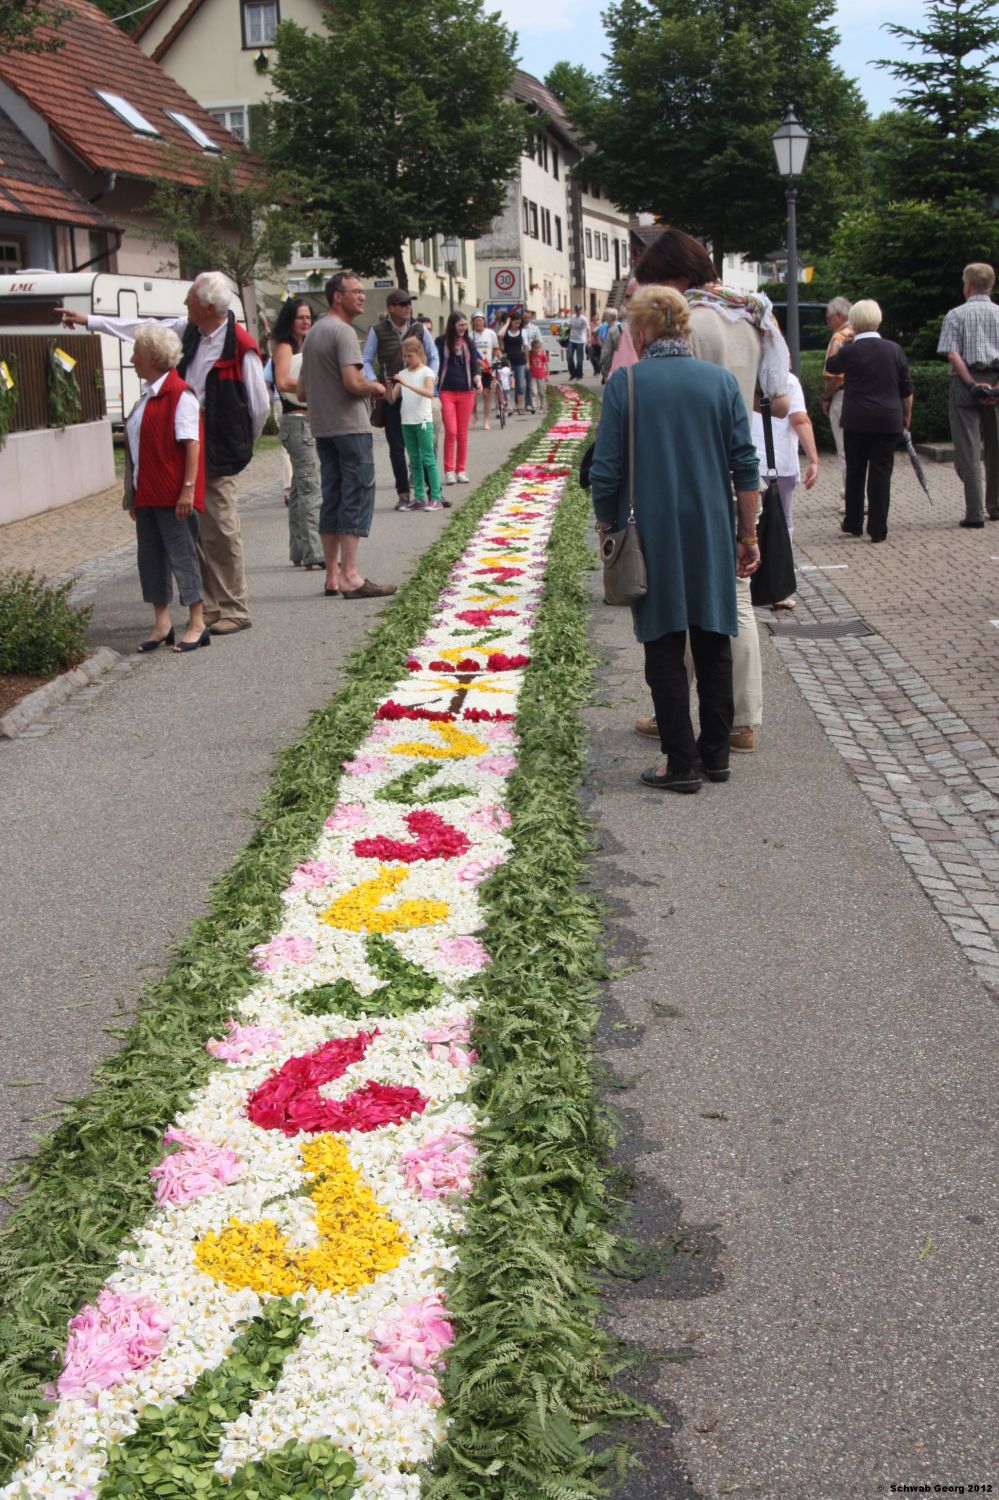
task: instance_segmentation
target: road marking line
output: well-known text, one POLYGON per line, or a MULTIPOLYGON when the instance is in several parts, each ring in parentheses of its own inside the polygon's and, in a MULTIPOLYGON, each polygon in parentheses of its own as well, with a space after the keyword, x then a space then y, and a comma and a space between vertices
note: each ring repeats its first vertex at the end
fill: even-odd
POLYGON ((834 564, 832 565, 801 565, 800 571, 819 571, 846 570, 850 566, 846 564, 834 564))

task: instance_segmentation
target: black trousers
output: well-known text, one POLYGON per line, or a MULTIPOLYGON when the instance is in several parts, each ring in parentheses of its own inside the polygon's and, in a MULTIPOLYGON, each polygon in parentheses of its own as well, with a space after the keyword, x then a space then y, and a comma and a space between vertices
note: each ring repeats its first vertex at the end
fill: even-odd
POLYGON ((645 676, 652 695, 663 754, 667 757, 669 770, 682 773, 692 770, 697 757, 709 770, 724 769, 729 765, 730 739, 734 716, 731 637, 690 627, 689 635, 699 703, 700 733, 695 742, 690 712, 690 692, 684 658, 687 632, 677 631, 645 644, 645 676))
POLYGON ((865 482, 868 511, 867 532, 873 539, 881 539, 886 535, 890 495, 890 486, 898 433, 861 432, 850 429, 843 429, 846 476, 844 529, 859 534, 863 529, 865 482))
POLYGON ((410 493, 410 482, 401 422, 401 400, 384 403, 385 423, 384 431, 389 448, 391 465, 398 495, 408 498, 410 493))

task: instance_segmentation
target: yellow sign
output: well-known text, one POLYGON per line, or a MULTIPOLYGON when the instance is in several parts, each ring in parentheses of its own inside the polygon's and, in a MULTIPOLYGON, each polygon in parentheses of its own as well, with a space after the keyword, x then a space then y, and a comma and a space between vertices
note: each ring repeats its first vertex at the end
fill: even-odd
POLYGON ((6 362, 0 360, 0 388, 7 390, 13 389, 15 383, 6 362))
POLYGON ((814 266, 806 266, 804 269, 802 280, 806 283, 810 283, 812 281, 814 273, 814 266))
POLYGON ((63 370, 70 374, 75 367, 77 361, 64 351, 57 347, 53 351, 53 357, 63 370))

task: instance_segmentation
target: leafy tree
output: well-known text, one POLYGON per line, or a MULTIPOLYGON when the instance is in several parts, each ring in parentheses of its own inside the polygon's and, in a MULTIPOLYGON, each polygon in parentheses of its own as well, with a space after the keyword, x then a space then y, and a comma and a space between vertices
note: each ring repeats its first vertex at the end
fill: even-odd
POLYGON ((576 107, 583 107, 595 100, 599 92, 599 80, 581 64, 575 64, 565 61, 559 61, 552 68, 543 80, 546 87, 567 110, 571 100, 576 107))
POLYGON ((136 28, 143 17, 144 10, 138 9, 143 0, 95 0, 99 7, 108 15, 119 24, 123 31, 130 33, 136 28))
MULTIPOLYGON (((252 177, 241 153, 204 157, 200 164, 201 182, 191 187, 168 177, 159 179, 145 208, 153 223, 134 226, 136 233, 149 240, 174 244, 178 253, 160 268, 192 276, 209 269, 220 270, 231 278, 245 302, 244 289, 260 276, 281 277, 301 228, 292 183, 260 173, 252 177)), ((188 167, 189 158, 177 156, 188 167)))
POLYGON ((855 300, 863 295, 879 301, 884 313, 883 333, 902 342, 911 358, 929 358, 935 353, 940 324, 947 309, 961 302, 962 268, 972 260, 999 264, 999 220, 978 205, 953 201, 945 205, 922 201, 906 200, 883 207, 865 208, 845 214, 836 228, 830 254, 830 265, 841 292, 855 300))
POLYGON ((34 52, 58 50, 63 45, 54 30, 69 14, 68 9, 52 0, 0 0, 0 51, 6 52, 23 51, 34 52))
POLYGON ((883 129, 880 156, 893 187, 907 189, 902 195, 944 202, 955 196, 982 198, 999 184, 999 133, 992 124, 999 116, 999 83, 994 70, 999 57, 999 0, 936 0, 927 7, 925 28, 918 30, 894 23, 884 28, 921 56, 908 61, 880 60, 877 65, 890 71, 903 87, 893 100, 900 110, 883 129))
POLYGON ((325 251, 363 274, 380 274, 392 262, 399 285, 407 285, 401 246, 409 238, 449 232, 463 238, 477 237, 504 205, 507 185, 526 137, 522 110, 505 96, 514 72, 514 37, 495 14, 486 14, 481 0, 356 0, 349 6, 330 6, 323 17, 324 33, 309 33, 293 22, 282 23, 277 34, 278 61, 271 71, 275 92, 268 109, 268 159, 280 169, 298 172, 304 184, 307 213, 325 251))
POLYGON ((816 250, 824 247, 843 206, 856 200, 866 109, 856 87, 831 60, 839 36, 830 23, 836 0, 683 0, 614 0, 604 17, 611 50, 602 91, 591 101, 567 94, 567 113, 598 148, 585 169, 612 198, 631 211, 647 210, 710 241, 716 265, 730 249, 762 258, 784 242, 785 197, 773 157, 771 136, 790 100, 812 136, 811 153, 799 190, 801 234, 816 250))

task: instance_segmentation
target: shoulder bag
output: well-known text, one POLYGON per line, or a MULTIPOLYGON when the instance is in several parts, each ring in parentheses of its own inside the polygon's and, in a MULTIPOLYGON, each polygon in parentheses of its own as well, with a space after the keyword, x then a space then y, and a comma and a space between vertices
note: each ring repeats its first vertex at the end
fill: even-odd
POLYGON ((604 574, 604 599, 608 605, 630 605, 645 597, 648 591, 647 570, 634 510, 635 456, 634 434, 635 416, 633 366, 627 368, 628 402, 628 456, 629 512, 625 527, 621 531, 604 533, 601 542, 601 552, 604 574))
POLYGON ((760 402, 768 476, 757 532, 761 559, 759 568, 750 578, 751 599, 754 606, 771 605, 789 598, 797 591, 792 545, 777 483, 770 399, 764 396, 760 402))

